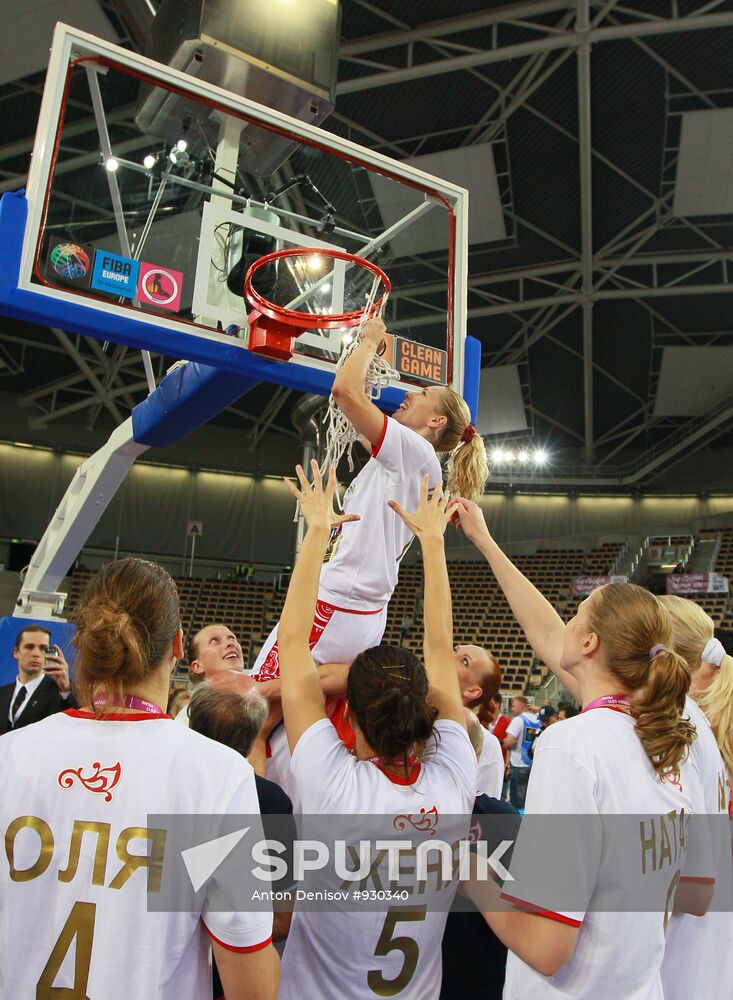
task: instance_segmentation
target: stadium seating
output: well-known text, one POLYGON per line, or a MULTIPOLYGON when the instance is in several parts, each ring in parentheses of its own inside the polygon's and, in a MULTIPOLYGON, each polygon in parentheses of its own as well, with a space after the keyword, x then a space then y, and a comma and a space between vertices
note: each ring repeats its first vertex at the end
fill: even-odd
MULTIPOLYGON (((487 564, 482 561, 452 561, 448 563, 453 601, 454 632, 456 643, 473 643, 487 647, 502 666, 504 692, 524 692, 529 684, 540 682, 548 670, 535 658, 487 564)), ((206 623, 221 622, 231 626, 240 639, 246 664, 252 664, 266 636, 280 617, 287 587, 275 588, 272 583, 257 581, 177 578, 182 621, 187 638, 206 623)), ((580 574, 601 575, 609 574, 622 548, 622 543, 605 543, 588 551, 574 548, 542 549, 531 555, 518 556, 515 563, 556 608, 565 622, 574 615, 578 601, 571 596, 572 578, 580 574)), ((418 654, 421 648, 423 620, 421 562, 401 566, 399 583, 390 603, 384 641, 393 644, 400 644, 403 616, 411 618, 411 626, 403 643, 418 654)), ((733 627, 733 617, 728 594, 698 595, 697 600, 718 625, 733 627)), ((721 542, 716 571, 733 577, 733 528, 721 531, 721 542)), ((91 574, 87 571, 77 571, 73 576, 67 607, 74 606, 91 574)), ((701 539, 717 536, 717 529, 700 532, 701 539)))

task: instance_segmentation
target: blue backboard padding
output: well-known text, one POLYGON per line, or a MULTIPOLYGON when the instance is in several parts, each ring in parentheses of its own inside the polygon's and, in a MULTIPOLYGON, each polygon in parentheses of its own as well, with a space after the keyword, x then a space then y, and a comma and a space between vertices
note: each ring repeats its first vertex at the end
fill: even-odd
POLYGON ((253 387, 257 381, 235 373, 192 362, 173 371, 163 379, 154 392, 132 409, 133 437, 136 442, 153 447, 163 447, 173 443, 198 427, 202 426, 253 387))
MULTIPOLYGON (((27 204, 24 192, 5 193, 0 200, 0 244, 3 252, 0 270, 0 313, 39 324, 58 327, 88 336, 154 352, 167 357, 186 359, 245 376, 253 382, 263 381, 310 393, 328 396, 334 375, 333 371, 323 371, 296 364, 279 363, 251 353, 240 345, 205 339, 194 332, 187 333, 150 324, 131 309, 120 308, 120 313, 106 313, 95 308, 92 301, 70 302, 18 288, 19 265, 27 213, 27 204)), ((379 406, 389 412, 397 408, 404 398, 404 390, 388 389, 383 391, 379 406)))
POLYGON ((465 344, 464 365, 464 377, 463 396, 470 409, 472 423, 476 423, 477 418, 480 382, 481 358, 481 342, 476 338, 467 335, 465 344))
POLYGON ((16 661, 12 654, 16 638, 21 629, 37 624, 50 629, 51 633, 51 644, 57 645, 61 648, 68 663, 73 666, 76 654, 71 642, 77 627, 72 623, 6 616, 0 619, 0 684, 5 684, 15 680, 17 673, 16 661))

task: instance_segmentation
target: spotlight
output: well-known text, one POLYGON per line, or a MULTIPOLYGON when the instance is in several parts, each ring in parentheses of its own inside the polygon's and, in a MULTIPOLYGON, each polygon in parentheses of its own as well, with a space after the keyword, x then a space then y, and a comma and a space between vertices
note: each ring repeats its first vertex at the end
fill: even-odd
POLYGON ((520 463, 524 463, 528 462, 529 458, 529 453, 525 450, 521 450, 518 454, 517 458, 520 463))
POLYGON ((322 257, 318 254, 313 254, 307 259, 307 263, 308 269, 312 271, 316 271, 321 269, 323 265, 323 261, 322 257))
POLYGON ((322 291, 325 293, 327 293, 331 291, 331 285, 329 282, 325 282, 320 286, 322 291))
POLYGON ((509 450, 504 452, 504 461, 509 464, 513 463, 515 459, 515 456, 513 452, 509 450))
POLYGON ((119 163, 112 155, 104 162, 105 169, 110 172, 114 172, 118 170, 119 163))
POLYGON ((494 449, 491 456, 492 460, 495 464, 499 464, 503 461, 504 455, 503 451, 500 449, 494 449))
POLYGON ((534 463, 538 465, 544 465, 547 460, 547 456, 546 452, 542 449, 538 449, 534 451, 533 459, 534 463))
POLYGON ((148 170, 152 170, 156 163, 156 157, 151 152, 144 157, 143 163, 144 167, 148 170))
POLYGON ((184 139, 179 139, 175 145, 176 150, 180 152, 186 152, 187 148, 187 141, 184 139))

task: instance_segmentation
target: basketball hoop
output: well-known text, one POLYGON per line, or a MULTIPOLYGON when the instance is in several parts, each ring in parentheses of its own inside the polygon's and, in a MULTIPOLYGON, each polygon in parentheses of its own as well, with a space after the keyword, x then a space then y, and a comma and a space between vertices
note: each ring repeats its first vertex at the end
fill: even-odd
POLYGON ((391 290, 391 283, 388 277, 377 265, 366 259, 345 251, 327 248, 310 249, 306 248, 288 248, 261 257, 250 266, 245 277, 244 296, 253 308, 247 317, 250 328, 249 351, 279 360, 289 360, 293 353, 293 343, 297 336, 310 329, 317 328, 330 329, 344 327, 350 328, 361 326, 367 317, 381 315, 382 307, 391 290), (315 255, 343 261, 369 270, 382 285, 382 296, 361 309, 337 314, 305 312, 274 304, 256 291, 252 284, 252 280, 257 271, 278 260, 292 258, 309 258, 315 255), (370 315, 364 316, 368 309, 370 315))

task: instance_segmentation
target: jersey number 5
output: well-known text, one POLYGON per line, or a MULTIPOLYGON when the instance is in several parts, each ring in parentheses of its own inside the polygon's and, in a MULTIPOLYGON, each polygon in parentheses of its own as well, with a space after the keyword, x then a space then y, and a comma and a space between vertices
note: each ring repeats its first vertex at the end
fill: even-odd
POLYGON ((87 992, 90 969, 96 909, 96 904, 84 902, 76 902, 73 907, 52 951, 36 987, 36 1000, 89 1000, 87 992), (53 983, 74 940, 76 938, 73 987, 54 986, 53 983))
POLYGON ((393 936, 398 922, 412 922, 425 920, 426 909, 409 910, 391 906, 387 912, 386 918, 374 952, 376 957, 382 957, 394 951, 403 952, 404 962, 397 976, 392 979, 385 978, 381 970, 369 970, 367 977, 367 983, 372 992, 380 997, 394 997, 403 991, 411 980, 416 970, 419 957, 419 946, 414 938, 406 936, 393 936))

